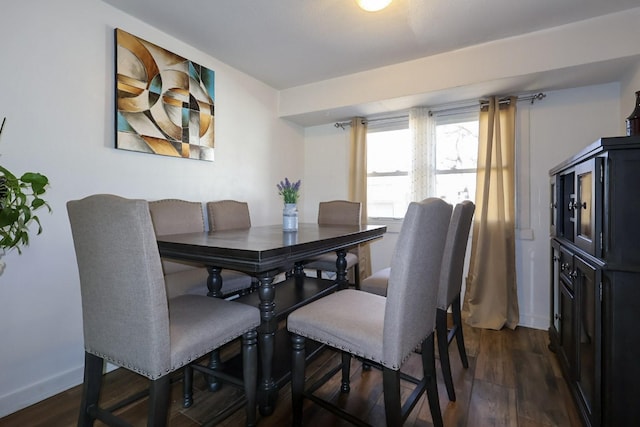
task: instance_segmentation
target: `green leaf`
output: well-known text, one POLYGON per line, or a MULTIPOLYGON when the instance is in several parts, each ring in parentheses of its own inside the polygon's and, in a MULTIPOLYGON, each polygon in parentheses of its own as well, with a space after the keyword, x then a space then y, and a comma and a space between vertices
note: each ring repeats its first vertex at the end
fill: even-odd
POLYGON ((2 173, 2 175, 6 177, 10 180, 14 180, 17 179, 9 170, 1 166, 0 167, 0 173, 2 173))
POLYGON ((6 227, 14 223, 18 220, 20 214, 20 210, 12 208, 8 207, 4 207, 0 212, 0 228, 6 227))
POLYGON ((46 191, 45 188, 49 182, 47 177, 39 173, 28 172, 24 174, 20 179, 22 182, 30 184, 34 194, 38 195, 42 194, 46 191))
POLYGON ((42 199, 40 198, 34 198, 31 203, 31 206, 33 210, 37 209, 41 207, 47 203, 42 199))

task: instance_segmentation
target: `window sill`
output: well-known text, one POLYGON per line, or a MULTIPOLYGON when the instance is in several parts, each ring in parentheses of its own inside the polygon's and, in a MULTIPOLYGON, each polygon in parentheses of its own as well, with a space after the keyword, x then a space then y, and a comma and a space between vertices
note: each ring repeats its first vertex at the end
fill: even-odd
POLYGON ((373 218, 369 217, 367 223, 373 225, 385 225, 387 228, 387 233, 395 234, 399 233, 403 223, 403 219, 388 218, 373 218))

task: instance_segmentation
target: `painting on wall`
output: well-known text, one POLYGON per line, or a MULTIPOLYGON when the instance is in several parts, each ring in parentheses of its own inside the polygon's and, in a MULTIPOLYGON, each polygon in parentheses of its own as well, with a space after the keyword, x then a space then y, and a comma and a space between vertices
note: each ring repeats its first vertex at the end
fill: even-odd
POLYGON ((214 160, 215 98, 214 83, 215 75, 213 71, 126 32, 116 28, 116 148, 162 155, 210 161, 214 160))

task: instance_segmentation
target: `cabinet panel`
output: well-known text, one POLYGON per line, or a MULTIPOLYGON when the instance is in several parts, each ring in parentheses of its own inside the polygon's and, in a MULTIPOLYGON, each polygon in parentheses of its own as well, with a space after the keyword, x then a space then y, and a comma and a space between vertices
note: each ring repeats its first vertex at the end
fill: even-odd
POLYGON ((559 331, 558 329, 560 346, 559 353, 564 359, 566 365, 569 369, 569 378, 575 382, 576 374, 575 368, 576 364, 575 319, 575 308, 574 296, 570 289, 566 286, 567 282, 561 278, 559 307, 560 305, 559 331))
POLYGON ((596 268, 588 264, 578 256, 574 259, 575 273, 575 286, 577 290, 577 313, 579 317, 577 324, 578 330, 577 357, 578 363, 576 373, 577 384, 586 409, 594 424, 593 420, 597 418, 597 407, 593 404, 598 401, 599 394, 597 381, 599 378, 597 374, 598 347, 597 346, 599 329, 600 307, 600 287, 596 280, 596 268))
POLYGON ((558 334, 560 333, 561 324, 560 319, 561 315, 560 306, 560 299, 561 285, 559 277, 560 277, 560 255, 559 246, 556 241, 552 241, 551 256, 551 279, 552 283, 551 302, 551 321, 553 327, 558 334))
POLYGON ((606 232, 605 251, 606 259, 617 266, 635 266, 635 272, 640 271, 640 227, 638 221, 640 214, 640 194, 638 190, 640 182, 640 150, 634 153, 624 152, 612 154, 606 169, 608 178, 607 187, 610 191, 605 194, 607 214, 608 221, 604 223, 610 228, 606 232))
POLYGON ((603 356, 602 398, 604 402, 601 415, 603 420, 603 425, 618 426, 636 426, 640 417, 640 408, 638 402, 638 396, 640 392, 640 363, 638 363, 640 352, 640 341, 638 337, 638 330, 640 291, 640 278, 637 273, 629 272, 608 272, 602 276, 603 288, 603 311, 602 316, 603 330, 607 333, 601 337, 604 344, 602 348, 603 356))
POLYGON ((560 218, 558 207, 559 199, 558 193, 560 188, 558 176, 552 176, 550 183, 550 234, 553 238, 558 234, 557 230, 560 218))

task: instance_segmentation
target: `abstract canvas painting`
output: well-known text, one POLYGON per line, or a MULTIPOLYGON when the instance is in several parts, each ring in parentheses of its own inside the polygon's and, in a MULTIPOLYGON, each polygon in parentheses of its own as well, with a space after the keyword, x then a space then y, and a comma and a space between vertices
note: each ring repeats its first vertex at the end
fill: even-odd
POLYGON ((180 56, 130 34, 120 29, 116 29, 116 148, 169 156, 214 161, 215 108, 214 71, 208 69, 180 56))

